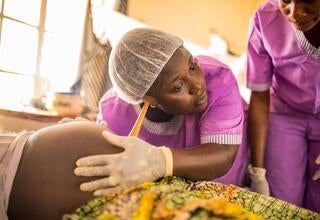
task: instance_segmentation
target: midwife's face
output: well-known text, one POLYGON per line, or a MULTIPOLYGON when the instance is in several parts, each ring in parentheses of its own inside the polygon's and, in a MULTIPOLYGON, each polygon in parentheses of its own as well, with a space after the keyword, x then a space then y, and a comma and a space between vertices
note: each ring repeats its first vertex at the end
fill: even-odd
POLYGON ((163 69, 159 76, 157 83, 158 91, 154 97, 158 103, 158 107, 165 112, 170 114, 181 115, 197 113, 204 111, 208 104, 206 84, 203 74, 195 58, 184 47, 180 47, 174 54, 163 69))

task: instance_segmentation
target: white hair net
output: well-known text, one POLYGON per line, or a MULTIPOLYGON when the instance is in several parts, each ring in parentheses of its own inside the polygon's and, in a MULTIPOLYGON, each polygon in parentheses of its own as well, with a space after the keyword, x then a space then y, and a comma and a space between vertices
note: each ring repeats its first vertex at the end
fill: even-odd
POLYGON ((111 81, 119 97, 125 101, 132 104, 137 104, 142 102, 142 99, 156 79, 163 68, 174 53, 183 43, 181 39, 171 34, 162 31, 149 28, 138 28, 128 32, 124 35, 113 49, 110 56, 109 65, 109 72, 111 81))

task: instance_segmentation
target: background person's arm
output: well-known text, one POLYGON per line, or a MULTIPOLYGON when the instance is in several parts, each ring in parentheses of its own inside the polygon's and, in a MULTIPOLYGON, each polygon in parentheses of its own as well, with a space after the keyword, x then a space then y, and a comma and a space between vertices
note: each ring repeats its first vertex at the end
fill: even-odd
POLYGON ((248 123, 249 127, 249 136, 251 155, 251 162, 252 166, 256 167, 260 167, 264 168, 264 161, 265 151, 267 139, 268 129, 269 107, 269 90, 262 92, 252 92, 249 107, 249 119, 248 123))
POLYGON ((266 146, 268 134, 269 104, 269 100, 270 96, 269 94, 269 90, 261 92, 252 91, 249 107, 249 115, 248 120, 249 130, 249 138, 251 154, 251 163, 248 169, 251 182, 250 186, 251 190, 265 195, 270 195, 268 183, 266 179, 266 171, 264 168, 264 162, 266 146))

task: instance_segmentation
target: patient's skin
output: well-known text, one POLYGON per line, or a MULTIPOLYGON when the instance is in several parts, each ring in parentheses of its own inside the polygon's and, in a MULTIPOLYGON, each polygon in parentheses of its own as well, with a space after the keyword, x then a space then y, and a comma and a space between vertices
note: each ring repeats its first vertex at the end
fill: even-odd
POLYGON ((62 215, 66 213, 70 213, 93 197, 90 193, 79 191, 79 184, 84 181, 88 180, 88 178, 78 177, 73 174, 75 166, 75 162, 78 158, 89 155, 102 154, 111 154, 120 152, 121 150, 109 144, 102 136, 102 129, 97 123, 86 121, 80 121, 56 125, 39 130, 30 137, 26 144, 14 182, 9 201, 8 215, 10 220, 26 220, 30 219, 35 220, 39 219, 54 220, 61 219, 62 215))

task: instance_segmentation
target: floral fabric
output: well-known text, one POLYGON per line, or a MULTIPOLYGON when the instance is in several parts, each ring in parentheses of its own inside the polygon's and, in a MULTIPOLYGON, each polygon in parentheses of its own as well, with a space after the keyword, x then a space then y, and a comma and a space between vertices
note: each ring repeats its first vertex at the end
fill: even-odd
POLYGON ((62 218, 65 220, 86 220, 97 219, 101 220, 114 219, 195 219, 214 219, 218 217, 222 219, 320 219, 320 214, 296 206, 272 197, 260 195, 235 186, 206 181, 194 182, 175 177, 170 177, 161 179, 157 182, 147 182, 133 188, 128 189, 110 197, 99 197, 90 201, 79 208, 72 214, 67 214, 62 218))

